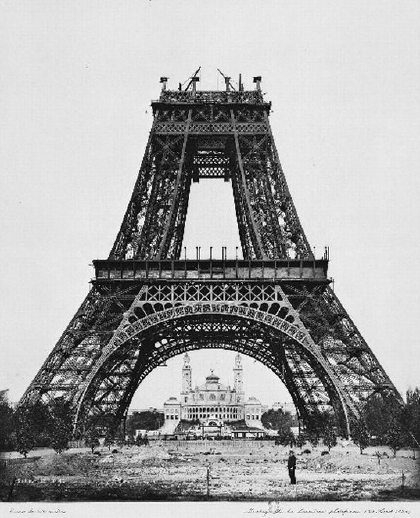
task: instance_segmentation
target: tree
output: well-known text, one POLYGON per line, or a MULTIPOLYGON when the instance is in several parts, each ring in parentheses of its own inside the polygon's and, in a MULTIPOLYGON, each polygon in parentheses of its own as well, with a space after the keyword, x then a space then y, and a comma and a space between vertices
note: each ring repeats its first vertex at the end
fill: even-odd
POLYGON ((266 412, 262 414, 261 419, 262 424, 266 429, 277 430, 279 435, 284 434, 288 434, 291 430, 293 419, 291 413, 287 411, 283 411, 282 409, 275 410, 271 409, 266 412))
POLYGON ((318 411, 314 411, 307 417, 306 424, 306 431, 308 436, 309 442, 317 444, 321 436, 322 431, 323 427, 323 413, 318 411))
POLYGON ((313 432, 308 432, 307 436, 310 443, 314 448, 318 445, 319 441, 319 435, 315 432, 311 431, 313 432))
POLYGON ((49 424, 50 416, 50 410, 49 405, 40 399, 38 400, 24 405, 26 420, 26 426, 30 427, 34 442, 34 446, 50 447, 51 441, 49 424))
POLYGON ((13 422, 16 439, 16 450, 26 457, 27 453, 36 446, 51 446, 59 453, 68 448, 68 443, 72 436, 72 412, 70 403, 59 398, 47 404, 40 400, 27 404, 18 407, 14 413, 13 422))
POLYGON ((354 420, 352 424, 351 429, 352 438, 355 444, 359 446, 361 455, 363 451, 369 444, 369 432, 364 419, 361 417, 358 419, 354 420))
POLYGON ((401 411, 401 406, 392 394, 380 394, 378 393, 369 398, 365 405, 362 414, 366 424, 370 436, 375 437, 377 442, 386 445, 388 433, 394 422, 398 417, 401 411))
POLYGON ((400 413, 400 422, 405 434, 406 440, 406 444, 412 449, 414 460, 417 447, 420 448, 420 388, 416 388, 413 390, 409 389, 406 393, 406 403, 400 413))
POLYGON ((8 400, 7 395, 7 390, 3 390, 5 391, 0 391, 0 451, 3 451, 12 449, 15 441, 13 417, 13 409, 8 400))
POLYGON ((294 447, 295 443, 296 445, 296 440, 294 435, 291 431, 287 432, 283 431, 279 431, 278 436, 278 441, 279 441, 281 445, 286 446, 294 447))
POLYGON ((72 436, 72 413, 70 404, 62 399, 55 399, 49 406, 48 432, 50 439, 51 445, 56 452, 60 453, 68 448, 68 444, 72 436))
POLYGON ((26 458, 28 453, 32 450, 36 443, 34 430, 32 426, 31 417, 31 408, 27 407, 19 407, 14 414, 14 425, 16 433, 16 450, 26 458))
MULTIPOLYGON (((308 415, 306 429, 307 436, 312 446, 316 447, 319 442, 321 438, 323 438, 328 427, 332 428, 335 422, 333 416, 328 412, 322 412, 317 410, 308 415)), ((329 441, 332 436, 332 432, 329 432, 329 441)))
POLYGON ((320 439, 322 439, 324 444, 330 452, 330 449, 337 444, 337 438, 338 434, 337 431, 340 427, 335 415, 330 412, 315 410, 308 416, 306 424, 305 436, 314 448, 319 444, 320 439))
POLYGON ((48 411, 45 404, 40 400, 33 403, 18 407, 15 412, 13 418, 16 437, 16 442, 15 449, 26 458, 28 453, 37 445, 43 445, 44 442, 49 443, 48 435, 46 432, 46 427, 48 419, 48 411))
POLYGON ((404 433, 401 428, 398 422, 395 421, 390 428, 387 433, 385 437, 385 444, 391 448, 393 452, 394 457, 396 456, 396 452, 404 446, 404 433))
POLYGON ((332 446, 333 447, 337 445, 337 435, 332 421, 331 420, 326 423, 326 424, 323 430, 322 431, 322 437, 324 445, 328 448, 328 451, 330 451, 332 446))
POLYGON ((129 446, 134 445, 136 440, 135 437, 135 436, 132 430, 129 430, 127 433, 127 437, 126 441, 129 446))
POLYGON ((94 426, 90 426, 85 432, 84 437, 86 446, 87 446, 92 449, 91 450, 92 454, 94 453, 94 449, 100 445, 99 438, 100 437, 98 429, 94 426))
POLYGON ((135 444, 138 446, 148 445, 149 443, 148 437, 146 436, 142 437, 140 434, 136 437, 135 444))
POLYGON ((306 440, 304 434, 300 433, 296 439, 296 445, 298 448, 302 448, 304 445, 306 440))
POLYGON ((164 414, 155 410, 151 411, 135 412, 127 418, 126 423, 126 431, 128 436, 134 436, 137 429, 150 430, 156 430, 162 427, 164 423, 164 414))
POLYGON ((125 438, 124 429, 122 425, 121 426, 120 424, 115 433, 115 441, 117 444, 117 445, 121 447, 125 445, 125 438))
POLYGON ((71 438, 72 434, 72 413, 70 404, 61 399, 56 399, 47 404, 40 400, 25 405, 19 406, 15 412, 14 419, 14 423, 16 435, 16 449, 26 457, 27 453, 36 446, 51 446, 59 453, 66 449, 71 438))
POLYGON ((105 439, 104 442, 104 446, 108 447, 108 449, 109 451, 111 447, 114 443, 114 438, 110 428, 108 429, 106 433, 105 439))

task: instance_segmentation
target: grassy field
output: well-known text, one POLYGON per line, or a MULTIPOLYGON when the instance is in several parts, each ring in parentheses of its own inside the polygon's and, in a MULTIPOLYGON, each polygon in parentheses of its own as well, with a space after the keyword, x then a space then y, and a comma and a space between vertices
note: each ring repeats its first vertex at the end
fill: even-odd
POLYGON ((105 449, 99 451, 100 455, 93 455, 87 451, 70 450, 60 455, 51 451, 33 452, 40 457, 31 463, 10 463, 0 471, 0 495, 3 501, 8 498, 12 481, 16 477, 11 501, 97 501, 228 500, 296 500, 300 501, 407 500, 420 499, 420 483, 419 462, 413 459, 413 452, 405 450, 398 452, 396 458, 387 448, 369 448, 361 455, 358 449, 352 445, 338 446, 322 456, 323 448, 307 446, 295 450, 297 458, 297 486, 290 485, 287 470, 288 449, 268 442, 200 442, 150 444, 150 446, 118 448, 118 452, 112 453, 105 449), (380 459, 375 453, 380 450, 380 459), (307 448, 311 453, 304 453, 307 448))

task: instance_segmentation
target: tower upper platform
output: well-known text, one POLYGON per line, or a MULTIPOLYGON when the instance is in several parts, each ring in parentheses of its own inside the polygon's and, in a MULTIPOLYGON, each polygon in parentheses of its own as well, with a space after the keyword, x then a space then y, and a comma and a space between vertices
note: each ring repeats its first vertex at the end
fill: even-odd
POLYGON ((214 91, 205 90, 189 91, 167 90, 162 90, 159 100, 152 102, 153 106, 163 103, 192 104, 206 104, 210 103, 225 104, 255 104, 270 107, 270 103, 265 101, 260 90, 242 91, 222 91, 218 90, 214 91))
POLYGON ((234 88, 230 80, 232 78, 223 75, 225 82, 225 90, 197 90, 197 84, 200 79, 196 75, 192 77, 187 87, 183 89, 180 83, 178 90, 167 90, 167 77, 161 77, 162 88, 159 100, 152 102, 154 111, 162 105, 172 104, 179 105, 215 104, 222 105, 226 104, 233 105, 255 105, 269 111, 271 104, 264 100, 260 85, 261 81, 261 76, 254 77, 254 82, 256 86, 254 90, 244 90, 241 79, 239 79, 239 85, 238 89, 234 88))

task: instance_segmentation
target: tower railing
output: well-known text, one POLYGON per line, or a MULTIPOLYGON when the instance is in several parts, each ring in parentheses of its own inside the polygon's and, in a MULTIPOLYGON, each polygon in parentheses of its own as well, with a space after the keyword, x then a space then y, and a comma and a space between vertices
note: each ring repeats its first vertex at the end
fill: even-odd
POLYGON ((328 261, 325 257, 320 259, 297 259, 259 260, 198 258, 194 259, 168 260, 94 260, 95 276, 93 282, 100 281, 122 280, 127 281, 141 279, 172 279, 176 280, 189 279, 218 279, 265 280, 272 281, 284 279, 304 280, 309 279, 322 282, 328 281, 327 275, 328 261))
POLYGON ((235 103, 258 104, 265 104, 262 93, 257 90, 243 91, 239 92, 235 91, 213 91, 205 90, 189 91, 163 90, 157 102, 174 103, 192 102, 203 103, 235 103))

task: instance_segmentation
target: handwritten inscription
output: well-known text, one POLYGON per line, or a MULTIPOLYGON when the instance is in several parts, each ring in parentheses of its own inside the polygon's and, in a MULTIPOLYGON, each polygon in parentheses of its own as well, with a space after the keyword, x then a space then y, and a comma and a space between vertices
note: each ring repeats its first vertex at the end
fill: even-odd
POLYGON ((409 509, 389 507, 350 507, 352 506, 341 507, 337 506, 332 508, 324 507, 291 507, 284 504, 284 502, 269 502, 266 507, 261 507, 253 506, 246 510, 244 514, 273 515, 298 515, 303 516, 307 515, 316 516, 319 518, 331 516, 364 516, 368 515, 395 516, 407 516, 412 514, 409 509))

